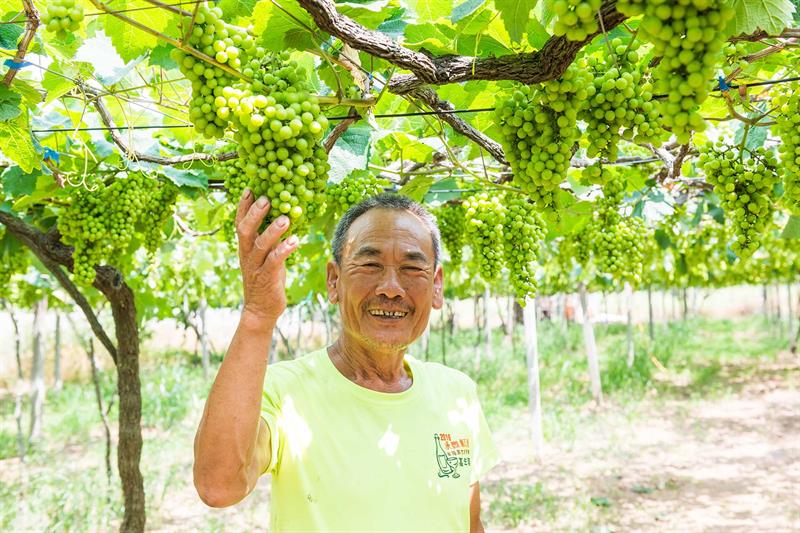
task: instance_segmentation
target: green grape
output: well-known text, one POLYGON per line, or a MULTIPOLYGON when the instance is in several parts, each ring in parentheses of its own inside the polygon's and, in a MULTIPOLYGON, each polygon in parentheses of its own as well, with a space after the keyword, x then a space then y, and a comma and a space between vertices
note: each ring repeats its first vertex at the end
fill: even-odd
POLYGON ((17 243, 15 239, 7 234, 4 227, 0 227, 0 298, 7 298, 11 296, 12 280, 15 275, 24 273, 27 269, 30 261, 21 244, 17 243))
POLYGON ((165 239, 163 227, 174 214, 178 193, 178 188, 170 182, 163 183, 151 181, 152 188, 147 195, 145 203, 142 209, 141 220, 143 224, 144 248, 151 253, 155 253, 162 245, 165 239))
POLYGON ((692 131, 703 131, 706 125, 698 109, 709 95, 709 82, 714 76, 719 55, 727 38, 726 29, 735 12, 729 2, 705 0, 661 0, 657 2, 646 0, 619 0, 616 7, 628 17, 643 15, 637 34, 653 45, 653 53, 661 58, 653 73, 655 93, 667 95, 657 102, 664 126, 670 129, 680 144, 688 144, 692 131))
POLYGON ((504 228, 506 212, 503 196, 492 192, 480 192, 464 199, 466 226, 466 236, 475 257, 480 275, 485 281, 490 282, 496 281, 502 271, 504 260, 504 228))
POLYGON ((635 40, 626 46, 620 38, 615 38, 609 43, 614 55, 601 60, 590 56, 586 61, 586 65, 594 79, 592 85, 588 86, 589 96, 587 106, 579 115, 587 124, 586 132, 589 142, 587 153, 589 157, 603 156, 610 161, 615 161, 618 157, 618 145, 621 138, 638 144, 649 143, 659 146, 665 133, 661 126, 657 108, 653 100, 652 85, 643 79, 646 63, 639 64, 638 44, 635 40))
POLYGON ((635 217, 623 217, 619 211, 624 195, 625 183, 620 174, 612 172, 597 163, 583 171, 591 177, 592 182, 602 184, 603 196, 595 202, 596 208, 590 220, 574 237, 574 247, 577 261, 584 267, 592 260, 599 273, 610 275, 616 281, 629 282, 634 285, 641 283, 647 243, 651 236, 642 219, 635 217))
POLYGON ((292 233, 299 235, 306 231, 310 220, 319 214, 324 204, 328 169, 327 153, 321 142, 328 125, 316 97, 310 94, 306 72, 294 61, 290 61, 290 53, 271 54, 257 44, 251 28, 241 28, 222 21, 222 10, 204 3, 200 5, 188 43, 193 47, 219 62, 240 71, 247 80, 235 79, 222 69, 178 50, 172 53, 182 72, 192 83, 192 95, 189 102, 189 116, 197 131, 209 138, 222 138, 227 130, 232 130, 239 154, 239 161, 224 163, 221 168, 230 197, 237 201, 245 187, 250 188, 257 197, 266 196, 272 205, 265 224, 284 214, 291 219, 292 233))
POLYGON ((94 266, 105 264, 120 267, 120 259, 130 252, 129 248, 134 241, 134 237, 143 242, 148 250, 153 251, 164 241, 160 233, 163 223, 171 216, 177 191, 174 185, 166 184, 137 173, 131 173, 125 178, 114 179, 110 184, 99 183, 95 189, 75 188, 69 200, 69 205, 59 213, 57 226, 65 243, 74 247, 73 258, 73 273, 78 283, 91 284, 95 276, 94 266), (136 230, 143 227, 143 233, 136 230))
POLYGON ((553 32, 555 36, 564 36, 573 41, 582 41, 600 30, 596 16, 602 4, 602 0, 556 0, 553 4, 552 9, 556 16, 553 32))
POLYGON ((328 204, 338 216, 342 215, 355 204, 370 197, 378 195, 384 191, 384 183, 373 174, 365 171, 360 172, 356 171, 345 177, 341 182, 330 185, 326 192, 328 204))
POLYGON ((735 72, 745 69, 749 65, 748 61, 744 59, 747 56, 746 43, 741 41, 734 43, 726 42, 723 46, 723 53, 724 57, 723 72, 726 78, 730 76, 735 72))
POLYGON ((535 296, 537 288, 533 264, 538 258, 542 240, 544 236, 544 222, 540 215, 533 209, 533 205, 524 196, 508 193, 504 202, 506 210, 505 221, 503 232, 505 239, 505 261, 510 271, 510 282, 517 299, 524 302, 525 298, 535 296))
POLYGON ((54 33, 60 36, 66 36, 67 33, 77 31, 80 27, 80 23, 84 17, 84 13, 82 4, 73 0, 51 0, 45 8, 44 12, 41 16, 40 22, 49 32, 54 33))
POLYGON ((749 151, 750 158, 745 159, 743 154, 721 142, 703 147, 697 165, 704 173, 709 184, 714 185, 714 191, 720 198, 721 206, 733 223, 736 239, 730 247, 739 256, 745 258, 750 256, 759 248, 765 228, 771 223, 773 218, 775 197, 774 186, 778 182, 777 161, 773 154, 763 149, 749 151))
POLYGON ((576 65, 571 65, 561 78, 547 82, 543 85, 534 87, 522 86, 508 99, 497 101, 495 115, 503 134, 502 143, 514 175, 512 183, 533 199, 537 207, 543 210, 557 210, 556 192, 566 177, 572 155, 572 148, 580 140, 581 132, 577 125, 578 114, 588 96, 587 86, 592 82, 590 73, 576 65))
POLYGON ((461 265, 463 261, 463 249, 466 243, 466 228, 465 209, 463 203, 459 202, 447 202, 434 211, 437 219, 441 235, 442 241, 449 255, 451 264, 456 267, 461 265))
POLYGON ((777 107, 777 117, 772 131, 781 139, 778 145, 784 178, 784 192, 782 202, 793 214, 800 216, 800 84, 793 82, 790 84, 784 85, 776 97, 773 105, 777 107))

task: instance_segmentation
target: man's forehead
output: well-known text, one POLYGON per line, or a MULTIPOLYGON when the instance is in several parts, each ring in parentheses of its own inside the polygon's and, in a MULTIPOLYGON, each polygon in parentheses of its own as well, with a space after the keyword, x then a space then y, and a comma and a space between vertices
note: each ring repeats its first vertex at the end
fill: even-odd
POLYGON ((418 216, 406 210, 388 209, 376 209, 369 211, 354 221, 348 230, 344 248, 346 257, 358 253, 372 255, 392 250, 398 246, 403 254, 423 252, 426 256, 432 257, 433 246, 431 234, 424 221, 418 216))

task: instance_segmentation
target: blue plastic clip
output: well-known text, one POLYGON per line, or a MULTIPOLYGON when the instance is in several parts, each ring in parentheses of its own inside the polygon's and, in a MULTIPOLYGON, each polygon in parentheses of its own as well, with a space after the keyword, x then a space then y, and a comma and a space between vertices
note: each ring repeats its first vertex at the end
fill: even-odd
POLYGON ((55 163, 59 163, 60 159, 60 153, 48 147, 44 148, 43 158, 53 160, 55 163))
POLYGON ((725 79, 725 77, 720 75, 718 78, 719 88, 720 90, 724 92, 730 90, 731 88, 728 84, 725 79))
POLYGON ((6 59, 3 64, 13 70, 18 70, 25 67, 33 65, 33 63, 26 61, 16 62, 11 59, 6 59))

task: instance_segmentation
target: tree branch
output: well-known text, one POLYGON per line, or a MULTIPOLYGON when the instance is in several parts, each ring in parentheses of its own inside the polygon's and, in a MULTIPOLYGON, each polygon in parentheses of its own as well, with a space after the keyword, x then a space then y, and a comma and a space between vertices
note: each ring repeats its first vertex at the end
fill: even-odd
MULTIPOLYGON (((54 276, 83 312, 92 330, 117 364, 117 348, 108 336, 86 298, 67 275, 62 268, 72 269, 72 249, 61 242, 56 232, 44 234, 37 229, 18 218, 4 211, 0 211, 0 223, 4 224, 10 233, 33 252, 54 276)), ((103 292, 120 285, 121 276, 117 270, 107 266, 96 267, 97 273, 93 285, 103 292)))
MULTIPOLYGON (((19 63, 24 59, 28 48, 35 35, 40 22, 37 11, 32 0, 22 0, 26 16, 26 26, 24 35, 18 46, 17 52, 13 60, 14 62, 19 63)), ((18 71, 16 68, 9 68, 4 77, 2 82, 6 87, 10 86, 18 71)))
MULTIPOLYGON (((352 47, 388 61, 402 68, 409 70, 414 74, 396 76, 389 82, 389 90, 396 94, 405 94, 425 84, 439 85, 472 80, 514 80, 529 84, 538 83, 559 77, 574 60, 578 52, 601 31, 595 32, 582 41, 570 41, 564 37, 554 37, 548 40, 542 49, 535 52, 485 58, 452 55, 433 57, 403 47, 384 34, 364 27, 336 11, 333 0, 298 0, 299 4, 308 11, 319 27, 352 47)), ((605 0, 599 11, 605 30, 609 31, 627 18, 616 10, 616 0, 605 0)))
MULTIPOLYGON (((176 156, 169 158, 141 153, 131 149, 126 145, 121 135, 117 129, 110 129, 109 132, 114 142, 122 151, 127 158, 134 161, 140 161, 149 162, 161 165, 171 166, 194 161, 225 161, 235 159, 239 156, 236 151, 214 154, 198 153, 176 156)), ((103 123, 110 128, 116 128, 108 110, 103 102, 100 93, 84 85, 81 90, 93 96, 93 103, 99 114, 103 123)))
MULTIPOLYGON (((451 113, 445 113, 436 115, 446 122, 457 132, 472 140, 477 144, 488 151, 497 161, 504 165, 508 164, 505 158, 505 155, 501 145, 485 135, 459 117, 451 113)), ((409 95, 419 99, 426 103, 433 111, 448 111, 455 108, 449 102, 440 99, 436 92, 429 88, 420 88, 412 91, 409 95)))
POLYGON ((370 30, 338 12, 332 0, 298 0, 299 4, 310 14, 319 28, 334 36, 354 48, 387 60, 394 64, 413 72, 425 82, 435 83, 437 78, 435 65, 431 58, 422 53, 413 51, 397 43, 385 34, 374 30, 370 30))
MULTIPOLYGON (((323 143, 324 149, 329 153, 337 141, 351 125, 361 118, 360 116, 354 116, 354 117, 341 120, 333 129, 323 143)), ((354 112, 351 108, 351 113, 354 112)))
POLYGON ((748 41, 753 42, 762 40, 769 37, 777 37, 790 39, 795 38, 800 38, 800 28, 787 28, 782 31, 780 35, 774 36, 770 36, 765 30, 760 30, 752 34, 745 34, 730 38, 729 42, 748 41))

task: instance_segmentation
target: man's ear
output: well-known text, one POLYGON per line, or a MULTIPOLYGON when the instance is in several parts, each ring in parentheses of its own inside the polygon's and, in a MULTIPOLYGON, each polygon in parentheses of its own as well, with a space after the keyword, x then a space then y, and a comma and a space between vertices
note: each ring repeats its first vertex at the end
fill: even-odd
POLYGON ((433 286, 433 292, 432 307, 437 310, 441 309, 443 305, 443 269, 442 265, 438 265, 436 271, 434 275, 433 286))
POLYGON ((329 261, 327 264, 326 279, 326 283, 329 303, 334 304, 338 303, 338 293, 337 288, 339 277, 339 269, 337 264, 333 261, 329 261))

